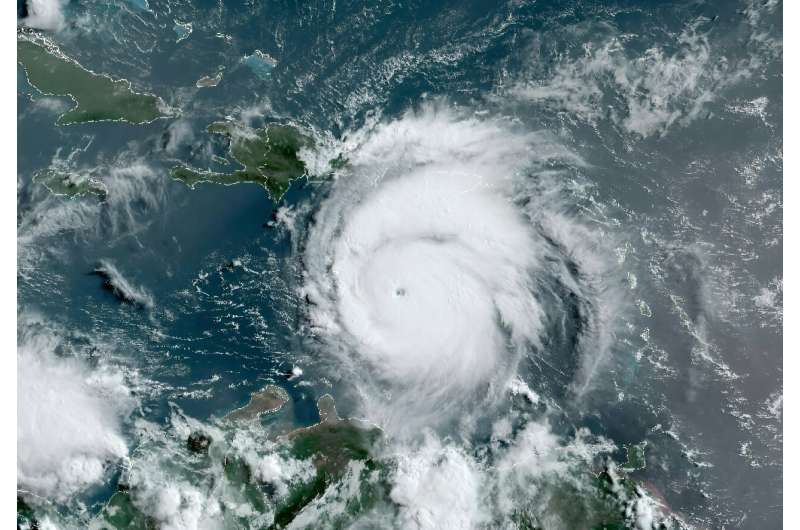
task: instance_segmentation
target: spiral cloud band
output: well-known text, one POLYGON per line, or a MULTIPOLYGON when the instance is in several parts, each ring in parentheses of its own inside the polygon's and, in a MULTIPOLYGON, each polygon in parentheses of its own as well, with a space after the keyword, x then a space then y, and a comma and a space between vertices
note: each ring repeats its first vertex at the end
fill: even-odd
POLYGON ((370 131, 350 158, 350 170, 339 178, 309 234, 306 253, 306 293, 313 304, 311 320, 332 351, 351 368, 350 373, 365 399, 370 417, 388 427, 422 423, 503 390, 525 348, 539 344, 544 311, 537 297, 535 282, 543 244, 519 203, 519 181, 534 156, 535 137, 512 132, 509 123, 461 116, 441 108, 428 107, 370 131))

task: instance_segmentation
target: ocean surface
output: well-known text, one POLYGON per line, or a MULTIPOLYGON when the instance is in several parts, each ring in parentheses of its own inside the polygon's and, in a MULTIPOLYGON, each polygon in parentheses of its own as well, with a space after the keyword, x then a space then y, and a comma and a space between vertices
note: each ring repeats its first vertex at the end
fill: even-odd
POLYGON ((19 25, 31 25, 87 69, 130 80, 133 89, 161 96, 175 115, 143 125, 109 122, 56 126, 70 100, 38 94, 18 67, 18 263, 19 495, 56 529, 93 525, 123 478, 131 475, 133 501, 165 528, 243 527, 215 523, 215 469, 193 474, 172 461, 187 429, 222 429, 220 420, 268 383, 283 387, 291 398, 280 414, 261 420, 264 434, 318 423, 317 398, 330 392, 342 417, 360 417, 383 428, 396 471, 389 479, 393 509, 353 520, 353 527, 452 528, 523 528, 499 499, 530 508, 544 528, 568 527, 560 509, 537 498, 542 470, 577 477, 570 462, 605 458, 624 468, 627 444, 643 446, 646 464, 628 472, 654 506, 653 519, 630 517, 629 527, 655 528, 661 515, 695 528, 778 528, 782 519, 782 6, 779 1, 635 2, 404 2, 141 1, 49 2, 62 18, 30 24, 32 6, 18 8, 19 25), (277 202, 255 184, 184 186, 168 173, 177 163, 218 170, 227 145, 204 130, 209 123, 227 119, 256 127, 280 121, 309 132, 318 148, 301 155, 310 171, 277 202), (47 167, 96 176, 107 188, 107 198, 55 196, 33 177, 47 167), (134 294, 125 302, 94 272, 100 263, 110 264, 134 294), (324 164, 342 153, 351 165, 332 175, 324 164), (533 468, 524 479, 502 475, 503 465, 533 468), (550 453, 536 445, 561 448, 551 463, 524 456, 550 453), (196 88, 198 78, 224 73, 216 87, 196 88), (177 506, 165 501, 166 492, 179 492, 177 506), (59 410, 75 422, 60 423, 59 410))

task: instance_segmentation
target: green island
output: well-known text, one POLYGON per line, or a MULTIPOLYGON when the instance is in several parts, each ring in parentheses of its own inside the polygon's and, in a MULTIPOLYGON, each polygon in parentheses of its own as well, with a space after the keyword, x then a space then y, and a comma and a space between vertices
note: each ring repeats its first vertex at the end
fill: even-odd
POLYGON ((625 444, 624 447, 626 451, 626 462, 622 467, 627 472, 631 472, 643 469, 646 467, 646 462, 645 453, 646 441, 639 444, 625 444))
POLYGON ((312 140, 292 126, 275 124, 271 124, 261 129, 256 129, 229 122, 214 122, 207 129, 210 133, 225 136, 229 143, 229 155, 243 168, 228 173, 199 170, 184 166, 177 166, 172 169, 172 177, 193 188, 200 183, 209 183, 227 185, 242 183, 254 183, 264 187, 274 200, 279 200, 288 189, 291 182, 296 179, 305 176, 307 172, 305 164, 298 156, 300 149, 313 147, 312 140))
POLYGON ((133 92, 129 81, 122 79, 117 80, 106 75, 93 73, 62 54, 55 48, 34 42, 26 38, 17 37, 17 60, 25 72, 28 82, 40 92, 46 95, 71 97, 75 104, 71 109, 60 115, 56 123, 63 125, 102 121, 121 121, 137 124, 143 124, 168 115, 162 111, 163 104, 157 96, 133 92))
POLYGON ((93 522, 93 528, 100 530, 117 530, 121 529, 138 530, 158 530, 158 523, 153 518, 146 515, 138 508, 134 504, 127 487, 121 485, 112 496, 104 507, 99 518, 93 522))
POLYGON ((93 195, 102 200, 106 199, 107 190, 100 180, 91 174, 91 172, 85 174, 67 171, 62 171, 48 168, 37 172, 34 175, 33 180, 40 183, 46 187, 53 195, 71 197, 69 198, 93 195))

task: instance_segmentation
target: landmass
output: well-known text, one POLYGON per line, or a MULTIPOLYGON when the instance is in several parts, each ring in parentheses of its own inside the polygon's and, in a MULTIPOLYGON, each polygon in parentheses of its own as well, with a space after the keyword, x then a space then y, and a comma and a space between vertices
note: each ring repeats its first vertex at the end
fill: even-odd
POLYGON ((382 433, 377 427, 357 420, 340 418, 336 411, 333 397, 326 394, 319 399, 317 405, 320 418, 320 422, 312 426, 291 431, 285 437, 291 444, 291 453, 293 457, 302 460, 311 459, 317 473, 311 481, 292 491, 287 499, 277 508, 272 528, 281 528, 292 522, 305 507, 324 494, 327 488, 341 479, 352 461, 359 461, 365 464, 360 474, 360 496, 348 506, 349 516, 366 509, 383 496, 379 494, 382 488, 375 488, 364 476, 374 473, 385 479, 385 468, 370 456, 382 433))
POLYGON ((531 497, 532 507, 519 507, 512 517, 518 530, 540 530, 551 527, 551 522, 541 520, 537 513, 560 514, 558 526, 566 528, 582 528, 594 530, 625 530, 637 528, 657 528, 661 530, 684 530, 688 528, 677 515, 673 513, 664 505, 651 498, 645 490, 612 462, 608 462, 594 477, 593 481, 579 484, 569 481, 565 481, 551 485, 552 491, 543 499, 531 497))
POLYGON ((288 433, 285 437, 291 443, 293 457, 300 459, 312 458, 317 471, 327 475, 340 475, 350 460, 365 460, 369 455, 372 447, 381 435, 380 429, 366 422, 353 419, 343 419, 338 416, 332 396, 326 394, 318 400, 317 405, 320 418, 320 422, 309 427, 297 429, 288 433))
POLYGON ((101 181, 89 173, 79 173, 68 171, 62 171, 54 169, 44 169, 34 174, 33 181, 39 182, 47 188, 53 195, 71 197, 77 197, 93 195, 103 200, 107 197, 107 190, 101 181))
POLYGON ((34 510, 31 506, 27 504, 22 496, 18 494, 17 499, 17 530, 25 528, 38 528, 39 524, 34 510))
POLYGON ((269 385, 262 390, 252 395, 247 405, 233 411, 226 416, 226 419, 237 421, 247 421, 255 419, 264 414, 276 412, 282 408, 289 398, 285 390, 275 385, 269 385))
POLYGON ((134 92, 129 81, 91 72, 63 54, 54 45, 34 42, 22 36, 18 36, 17 45, 17 60, 25 72, 28 82, 41 93, 46 95, 71 97, 74 102, 73 107, 58 117, 57 124, 62 125, 101 121, 121 121, 137 124, 147 123, 159 118, 168 116, 162 111, 163 103, 157 96, 134 92))
POLYGON ((194 431, 189 436, 187 439, 187 447, 190 452, 198 454, 208 454, 208 450, 213 440, 210 436, 202 432, 194 431))
MULTIPOLYGON (((268 507, 268 499, 271 495, 269 485, 258 482, 246 461, 235 455, 226 455, 223 463, 225 479, 232 488, 240 492, 254 510, 262 514, 274 510, 273 522, 269 528, 275 529, 287 527, 308 506, 325 494, 329 487, 335 487, 347 473, 351 463, 358 462, 361 466, 353 472, 358 474, 359 492, 355 499, 349 499, 346 511, 338 516, 343 519, 362 513, 380 501, 388 499, 387 468, 372 456, 373 449, 381 436, 381 430, 362 421, 340 418, 337 414, 333 398, 329 395, 324 395, 316 402, 321 421, 311 426, 290 431, 276 439, 288 456, 297 460, 310 460, 316 471, 311 479, 303 483, 293 485, 286 497, 278 499, 273 509, 268 507)), ((342 527, 341 521, 328 521, 326 527, 342 527)))
POLYGON ((139 508, 134 505, 127 487, 121 485, 115 493, 111 497, 93 526, 99 530, 116 530, 120 529, 139 530, 158 530, 158 523, 151 517, 144 514, 139 508))
POLYGON ((207 129, 210 133, 225 136, 229 143, 229 155, 244 168, 227 173, 199 170, 184 166, 178 166, 172 169, 172 176, 192 188, 201 183, 210 183, 228 185, 243 183, 254 183, 263 187, 274 200, 279 200, 288 189, 291 182, 307 174, 305 163, 298 156, 300 149, 313 147, 312 140, 290 125, 271 124, 259 130, 230 122, 214 122, 207 129))
POLYGON ((623 468, 626 472, 630 472, 640 470, 646 468, 646 462, 645 453, 646 441, 639 444, 625 444, 624 447, 626 451, 627 458, 623 468))
POLYGON ((213 76, 204 76, 199 79, 196 83, 196 87, 199 88, 215 87, 220 83, 223 77, 223 70, 221 69, 213 76))
MULTIPOLYGON (((222 465, 224 488, 234 497, 223 502, 226 523, 248 527, 248 518, 256 514, 263 516, 259 526, 275 530, 290 527, 343 528, 376 509, 391 511, 397 507, 391 497, 393 465, 390 459, 380 459, 379 444, 383 432, 373 425, 357 420, 338 417, 333 397, 325 394, 316 402, 320 421, 312 426, 292 430, 275 438, 280 453, 292 459, 310 462, 315 470, 313 475, 290 484, 288 493, 278 495, 270 482, 262 482, 244 458, 235 453, 208 451, 213 441, 208 433, 192 432, 187 439, 186 449, 201 467, 222 465), (333 513, 316 510, 317 503, 343 501, 342 509, 333 513)), ((558 521, 565 527, 598 530, 621 530, 640 527, 641 521, 651 521, 658 510, 665 516, 657 527, 676 530, 687 528, 667 507, 649 498, 645 490, 609 460, 587 483, 555 479, 548 494, 543 497, 532 495, 528 506, 520 505, 511 518, 515 527, 522 530, 539 530, 551 526, 538 514, 554 512, 565 515, 558 521)), ((155 530, 159 524, 132 502, 131 489, 122 478, 117 490, 94 521, 92 527, 111 530, 121 529, 155 530)), ((288 397, 280 387, 271 385, 254 395, 246 406, 235 412, 251 419, 264 412, 279 410, 288 397)), ((33 511, 18 498, 18 521, 35 521, 33 511)))

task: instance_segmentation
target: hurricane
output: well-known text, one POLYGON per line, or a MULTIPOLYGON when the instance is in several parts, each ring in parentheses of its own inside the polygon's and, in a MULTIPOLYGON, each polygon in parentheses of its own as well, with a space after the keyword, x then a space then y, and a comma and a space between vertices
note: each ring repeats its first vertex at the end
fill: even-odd
POLYGON ((17 6, 17 528, 27 529, 372 529, 447 530, 771 528, 780 523, 782 506, 783 350, 783 11, 778 0, 683 2, 352 2, 203 2, 20 0, 17 6))
POLYGON ((576 301, 586 307, 592 303, 566 269, 572 253, 583 252, 569 236, 574 234, 576 221, 563 217, 561 226, 547 226, 540 221, 545 210, 558 211, 553 194, 557 175, 583 162, 546 134, 523 131, 506 118, 485 119, 438 103, 425 105, 394 121, 381 123, 356 135, 347 171, 341 175, 319 211, 304 252, 307 267, 304 291, 311 304, 310 321, 326 347, 351 373, 365 399, 366 416, 394 432, 434 425, 482 406, 491 406, 506 390, 523 356, 548 357, 542 350, 556 346, 551 322, 574 318, 591 319, 591 314, 570 315, 569 301, 553 297, 554 289, 568 289, 576 301))

